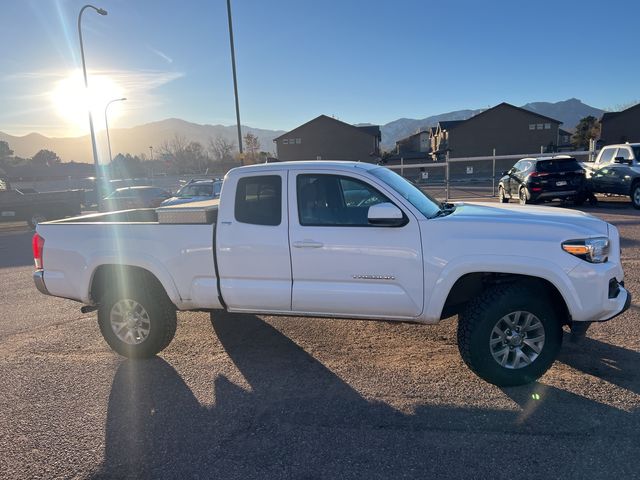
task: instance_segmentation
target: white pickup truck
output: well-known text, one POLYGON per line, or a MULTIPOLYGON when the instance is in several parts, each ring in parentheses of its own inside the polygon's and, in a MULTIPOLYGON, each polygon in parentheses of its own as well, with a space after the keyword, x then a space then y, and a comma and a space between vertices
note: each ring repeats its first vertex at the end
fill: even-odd
POLYGON ((232 169, 225 178, 220 199, 201 203, 91 215, 39 224, 33 243, 36 271, 33 278, 40 292, 85 303, 84 311, 97 308, 99 325, 106 342, 119 354, 134 358, 153 356, 165 348, 175 335, 177 310, 199 310, 299 316, 390 320, 431 324, 458 314, 458 345, 464 361, 478 376, 498 385, 516 385, 536 380, 551 366, 561 346, 563 324, 583 332, 589 323, 609 320, 627 309, 632 299, 624 286, 617 228, 588 214, 556 208, 480 203, 441 204, 387 168, 362 163, 313 161, 265 164, 232 169))

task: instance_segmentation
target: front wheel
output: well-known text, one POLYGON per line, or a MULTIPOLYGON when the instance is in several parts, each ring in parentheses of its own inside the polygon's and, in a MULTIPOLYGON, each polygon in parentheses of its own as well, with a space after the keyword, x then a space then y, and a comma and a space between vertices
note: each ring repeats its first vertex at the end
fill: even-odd
POLYGON ((557 357, 562 341, 562 327, 558 316, 550 305, 551 301, 545 291, 533 284, 522 283, 496 285, 488 289, 471 302, 459 319, 458 330, 458 345, 462 358, 469 368, 486 381, 499 386, 512 386, 525 384, 535 381, 549 369, 557 357))
POLYGON ((631 195, 631 200, 632 204, 635 209, 640 209, 640 182, 635 184, 632 188, 631 195))
POLYGON ((175 334, 177 319, 175 308, 166 295, 165 291, 160 291, 142 278, 137 281, 130 282, 127 289, 117 287, 105 294, 101 300, 98 312, 98 321, 101 332, 106 341, 113 350, 123 356, 130 358, 146 358, 154 356, 168 346, 175 334))

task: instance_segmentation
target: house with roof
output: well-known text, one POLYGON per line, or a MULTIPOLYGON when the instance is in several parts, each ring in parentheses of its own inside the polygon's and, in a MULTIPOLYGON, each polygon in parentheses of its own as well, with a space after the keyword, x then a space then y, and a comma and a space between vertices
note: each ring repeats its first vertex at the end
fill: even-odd
POLYGON ((601 125, 601 129, 600 138, 604 145, 631 142, 640 142, 640 104, 638 104, 619 112, 608 112, 604 113, 600 121, 601 125))
POLYGON ((466 120, 444 121, 438 123, 432 142, 432 154, 436 160, 440 160, 448 154, 452 158, 483 156, 492 155, 494 148, 497 155, 524 154, 546 151, 555 151, 559 142, 559 128, 561 121, 503 102, 466 120))
POLYGON ((314 160, 334 160, 357 161, 376 163, 380 160, 380 150, 381 134, 380 127, 375 125, 355 126, 325 115, 321 115, 274 139, 277 149, 277 153, 279 161, 314 160))
POLYGON ((431 129, 421 130, 409 136, 396 141, 396 147, 395 151, 396 155, 399 155, 413 153, 428 153, 431 149, 431 129))

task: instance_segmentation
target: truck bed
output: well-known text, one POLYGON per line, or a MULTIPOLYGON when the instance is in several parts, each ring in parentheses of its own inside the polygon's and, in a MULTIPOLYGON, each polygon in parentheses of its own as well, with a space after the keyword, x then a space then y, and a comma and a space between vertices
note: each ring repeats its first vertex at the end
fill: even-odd
POLYGON ((51 294, 80 301, 89 304, 96 303, 89 293, 93 275, 98 266, 121 264, 142 268, 156 276, 165 287, 170 298, 178 309, 205 308, 220 308, 214 262, 213 240, 217 215, 217 200, 155 209, 140 209, 93 214, 38 224, 37 232, 45 239, 44 283, 51 294))

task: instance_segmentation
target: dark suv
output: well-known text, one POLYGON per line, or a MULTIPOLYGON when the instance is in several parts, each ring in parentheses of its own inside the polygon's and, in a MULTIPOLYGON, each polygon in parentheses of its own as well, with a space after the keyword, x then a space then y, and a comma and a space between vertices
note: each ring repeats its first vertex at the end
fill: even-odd
POLYGON ((498 188, 499 199, 502 203, 506 203, 512 198, 517 198, 521 205, 557 199, 564 200, 571 198, 576 204, 583 204, 587 196, 585 177, 585 172, 575 158, 568 156, 556 156, 552 157, 526 158, 519 160, 500 180, 498 188))

